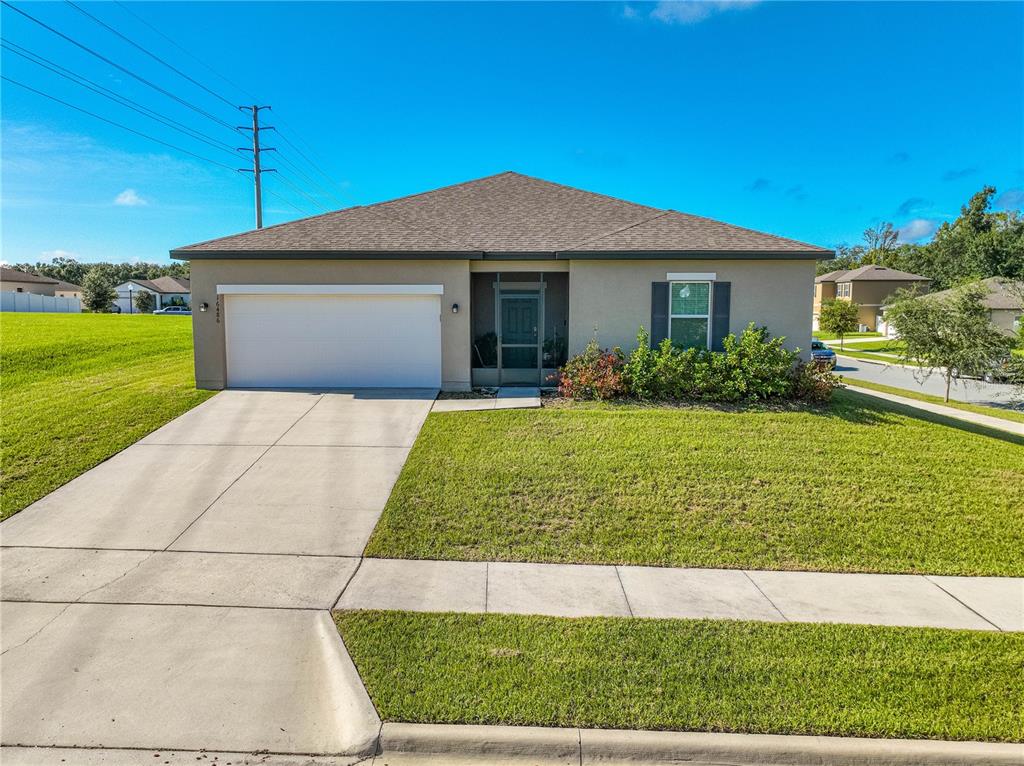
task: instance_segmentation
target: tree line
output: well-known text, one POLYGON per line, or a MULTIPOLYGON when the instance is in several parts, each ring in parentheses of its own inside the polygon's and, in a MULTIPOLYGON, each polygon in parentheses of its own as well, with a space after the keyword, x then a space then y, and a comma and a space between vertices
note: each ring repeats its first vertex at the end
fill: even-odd
POLYGON ((986 186, 971 197, 954 221, 942 223, 929 242, 922 244, 900 243, 893 223, 886 222, 864 231, 862 244, 837 246, 835 259, 819 261, 817 267, 818 275, 837 270, 850 270, 864 265, 875 264, 931 278, 933 291, 950 288, 974 280, 1000 276, 1017 281, 1024 280, 1024 218, 1020 210, 992 211, 991 206, 996 187, 986 186))
POLYGON ((102 276, 102 280, 112 286, 124 283, 130 279, 152 279, 163 276, 188 278, 190 273, 188 262, 178 262, 163 264, 143 262, 131 263, 115 263, 109 262, 83 263, 68 257, 56 257, 50 262, 24 263, 14 264, 12 268, 22 271, 33 273, 78 285, 84 285, 88 275, 93 272, 102 276))

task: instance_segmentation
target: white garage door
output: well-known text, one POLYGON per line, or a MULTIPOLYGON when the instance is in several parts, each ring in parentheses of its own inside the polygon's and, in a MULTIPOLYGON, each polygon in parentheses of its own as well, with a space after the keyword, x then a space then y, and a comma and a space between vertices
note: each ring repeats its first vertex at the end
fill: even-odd
POLYGON ((229 387, 300 388, 396 387, 439 388, 441 376, 440 296, 435 294, 395 295, 224 294, 227 371, 229 387))

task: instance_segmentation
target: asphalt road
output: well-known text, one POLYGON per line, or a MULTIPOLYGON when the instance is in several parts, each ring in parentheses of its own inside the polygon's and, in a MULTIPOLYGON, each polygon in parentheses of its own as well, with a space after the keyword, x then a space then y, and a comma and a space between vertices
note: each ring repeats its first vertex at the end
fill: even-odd
MULTIPOLYGON (((835 370, 837 374, 871 382, 917 391, 937 396, 944 396, 945 383, 941 376, 937 373, 926 379, 913 370, 897 365, 880 364, 847 357, 839 356, 835 370)), ((1007 384, 991 384, 976 380, 953 381, 950 393, 951 399, 972 403, 996 406, 1021 406, 1024 393, 1007 384)))

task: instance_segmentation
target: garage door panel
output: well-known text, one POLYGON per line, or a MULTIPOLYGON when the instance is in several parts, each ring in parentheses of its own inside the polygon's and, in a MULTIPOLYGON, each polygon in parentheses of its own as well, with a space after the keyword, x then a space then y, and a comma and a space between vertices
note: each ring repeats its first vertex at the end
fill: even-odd
POLYGON ((438 295, 228 295, 225 304, 225 325, 229 387, 440 387, 440 300, 438 295))

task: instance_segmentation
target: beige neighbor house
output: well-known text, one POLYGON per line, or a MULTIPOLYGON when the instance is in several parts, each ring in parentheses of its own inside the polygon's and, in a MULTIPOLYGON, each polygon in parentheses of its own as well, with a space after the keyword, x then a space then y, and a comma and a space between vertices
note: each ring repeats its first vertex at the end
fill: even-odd
POLYGON ((55 291, 54 295, 57 297, 70 298, 81 300, 83 287, 63 281, 59 281, 55 287, 55 291))
POLYGON ((4 292, 28 293, 49 296, 54 296, 57 287, 60 283, 58 280, 5 267, 0 267, 0 289, 4 292))
POLYGON ((639 327, 650 328, 654 344, 667 336, 680 345, 720 348, 723 337, 754 322, 806 351, 810 341, 809 305, 816 260, 834 255, 827 249, 691 215, 642 205, 508 172, 378 204, 359 206, 176 249, 171 257, 190 261, 197 386, 204 388, 245 387, 428 387, 462 391, 474 386, 540 384, 595 336, 601 346, 632 348, 639 327))
MULTIPOLYGON (((1014 282, 1008 279, 996 277, 981 280, 988 292, 983 301, 989 312, 989 318, 999 329, 1010 335, 1016 335, 1024 321, 1024 282, 1014 282)), ((928 298, 946 299, 955 293, 955 288, 928 294, 928 298)))
POLYGON ((858 322, 866 331, 878 331, 883 307, 891 295, 900 289, 915 288, 920 292, 927 292, 930 280, 925 277, 877 265, 867 265, 851 270, 842 270, 826 273, 815 278, 812 317, 812 328, 817 331, 821 305, 830 300, 837 299, 850 301, 859 305, 858 322))

